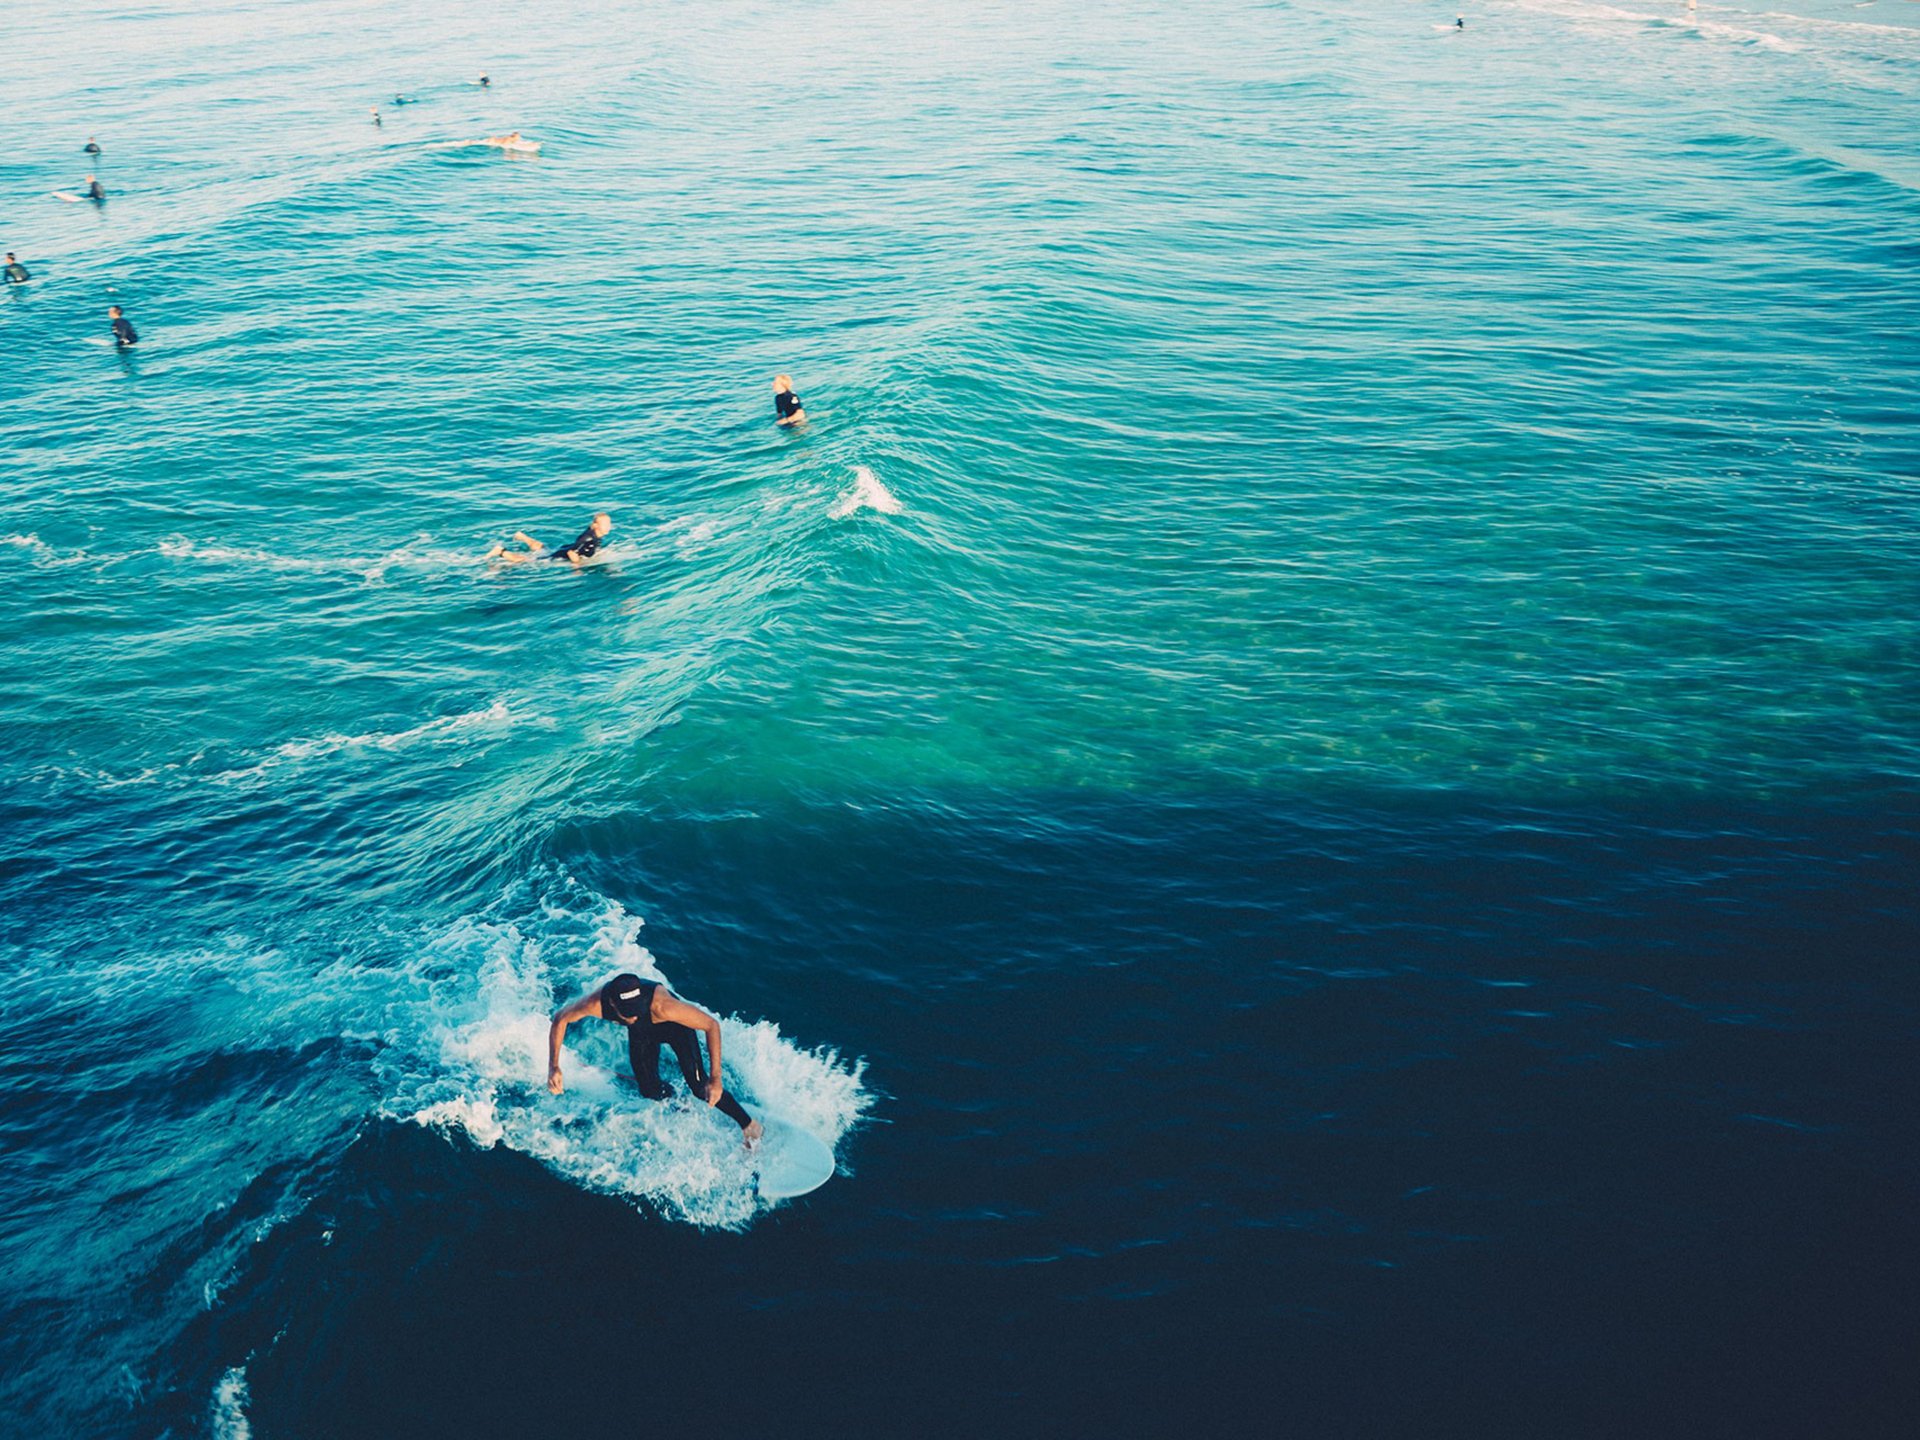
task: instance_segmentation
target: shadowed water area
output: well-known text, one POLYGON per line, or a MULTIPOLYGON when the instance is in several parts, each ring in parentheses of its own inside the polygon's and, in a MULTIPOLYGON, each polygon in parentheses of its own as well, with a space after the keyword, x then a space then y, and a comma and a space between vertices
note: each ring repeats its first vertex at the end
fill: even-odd
POLYGON ((0 307, 0 1435, 661 1434, 1898 1435, 1916 1419, 1920 867, 1920 4, 1792 0, 1792 10, 1501 0, 1469 13, 1428 3, 562 4, 466 17, 354 0, 201 7, 84 3, 0 15, 0 241, 34 272, 0 307), (544 1088, 546 1015, 619 969, 657 978, 724 1018, 728 1089, 833 1145, 840 1173, 799 1201, 762 1201, 732 1127, 688 1101, 643 1102, 607 1025, 569 1033, 567 1095, 544 1088), (478 563, 517 528, 559 545, 600 509, 615 527, 592 567, 478 563), (792 371, 810 423, 775 429, 769 379, 792 371), (527 158, 444 143, 520 129, 544 149, 527 158), (138 348, 111 347, 108 302, 140 326, 138 348))

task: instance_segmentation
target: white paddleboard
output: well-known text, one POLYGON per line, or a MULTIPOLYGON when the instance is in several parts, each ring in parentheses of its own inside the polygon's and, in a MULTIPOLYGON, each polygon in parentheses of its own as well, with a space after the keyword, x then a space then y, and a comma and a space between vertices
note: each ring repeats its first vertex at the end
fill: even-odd
POLYGON ((829 1147, 811 1132, 785 1121, 763 1118, 764 1137, 754 1151, 751 1158, 760 1195, 769 1200, 793 1198, 820 1188, 835 1172, 835 1159, 829 1147))
POLYGON ((51 192, 52 197, 69 203, 80 203, 83 197, 75 193, 64 191, 51 192))

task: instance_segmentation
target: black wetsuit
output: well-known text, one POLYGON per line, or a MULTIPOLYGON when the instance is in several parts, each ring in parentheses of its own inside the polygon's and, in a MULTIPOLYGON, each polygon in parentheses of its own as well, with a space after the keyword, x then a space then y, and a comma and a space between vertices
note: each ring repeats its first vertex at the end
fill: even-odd
POLYGON ((776 393, 775 397, 777 421, 784 421, 803 410, 803 403, 797 393, 790 390, 776 393))
POLYGON ((123 316, 112 319, 112 326, 117 344, 123 347, 137 344, 139 336, 131 322, 123 316))
POLYGON ((105 191, 99 182, 95 180, 90 183, 86 193, 85 198, 96 201, 103 201, 106 197, 105 191))
POLYGON ((31 272, 23 265, 16 261, 8 263, 5 267, 4 273, 6 282, 10 284, 20 284, 31 278, 31 272))
POLYGON ((575 556, 583 560, 592 558, 596 554, 600 544, 600 539, 590 526, 571 542, 554 550, 548 558, 556 560, 567 560, 575 556))
MULTIPOLYGON (((645 1097, 659 1101, 673 1096, 673 1088, 659 1076, 659 1058, 662 1045, 672 1049, 690 1092, 704 1102, 708 1078, 695 1032, 687 1026, 672 1022, 655 1023, 643 1018, 627 1027, 630 1061, 637 1084, 645 1097)), ((730 1092, 724 1091, 716 1107, 744 1130, 753 1122, 730 1092)), ((637 1003, 649 1012, 657 982, 641 982, 643 993, 637 1003)), ((602 1013, 611 1016, 614 1012, 602 991, 602 1013)))
POLYGON ((83 147, 83 152, 92 155, 98 155, 102 153, 101 148, 95 142, 90 142, 83 147))

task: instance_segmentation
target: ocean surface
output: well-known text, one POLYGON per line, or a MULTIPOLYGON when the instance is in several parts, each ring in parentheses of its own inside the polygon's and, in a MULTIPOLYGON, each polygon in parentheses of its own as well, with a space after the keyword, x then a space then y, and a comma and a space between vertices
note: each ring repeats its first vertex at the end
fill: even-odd
POLYGON ((0 1426, 13 1436, 1911 1436, 1920 1411, 1920 3, 1393 0, 425 5, 352 0, 86 1, 0 11, 0 242, 34 272, 0 301, 0 1426), (642 1101, 609 1025, 571 1031, 563 1098, 544 1089, 545 1018, 562 1001, 629 968, 724 1016, 728 1089, 831 1143, 839 1173, 802 1200, 762 1202, 733 1128, 700 1105, 642 1101), (593 566, 486 567, 481 553, 518 529, 558 545, 604 509, 615 529, 593 566), (770 378, 791 371, 810 423, 774 427, 770 378), (447 144, 515 129, 544 145, 537 159, 447 144), (140 328, 134 351, 108 343, 110 301, 140 328))

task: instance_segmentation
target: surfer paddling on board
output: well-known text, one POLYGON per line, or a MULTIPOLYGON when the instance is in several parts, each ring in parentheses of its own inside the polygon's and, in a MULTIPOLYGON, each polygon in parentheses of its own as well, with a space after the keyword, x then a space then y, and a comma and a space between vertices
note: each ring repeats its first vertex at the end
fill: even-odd
POLYGON ((597 553, 604 538, 610 532, 612 523, 609 515, 603 512, 595 515, 587 528, 571 542, 543 555, 541 543, 523 532, 516 532, 512 541, 526 547, 524 551, 510 549, 507 542, 496 543, 483 558, 488 561, 498 560, 504 563, 515 564, 537 559, 565 560, 576 566, 583 564, 597 553))
POLYGON ((651 1100, 669 1099, 675 1092, 659 1075, 659 1051, 664 1044, 673 1051, 690 1092, 724 1113, 739 1126, 749 1147, 761 1139, 763 1128, 724 1090, 721 1079, 721 1029, 715 1017, 673 996, 665 985, 624 972, 561 1008, 551 1019, 549 1038, 548 1089, 557 1096, 565 1090, 560 1058, 565 1032, 572 1022, 590 1017, 607 1020, 627 1028, 630 1064, 642 1094, 651 1100), (703 1069, 695 1030, 705 1033, 709 1065, 703 1069))

